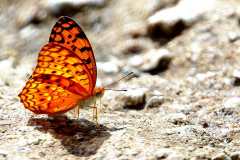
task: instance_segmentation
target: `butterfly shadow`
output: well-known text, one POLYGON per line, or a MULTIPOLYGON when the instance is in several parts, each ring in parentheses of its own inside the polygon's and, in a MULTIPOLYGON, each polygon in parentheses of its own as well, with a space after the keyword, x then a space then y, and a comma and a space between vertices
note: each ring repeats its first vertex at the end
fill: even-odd
POLYGON ((52 134, 56 139, 60 139, 61 143, 68 152, 76 156, 83 157, 88 157, 92 155, 96 154, 97 151, 106 139, 107 140, 110 136, 110 129, 102 125, 96 128, 96 124, 87 120, 83 119, 69 119, 65 116, 61 116, 63 117, 51 118, 30 118, 28 122, 29 127, 30 126, 34 126, 40 131, 45 133, 48 132, 52 134))

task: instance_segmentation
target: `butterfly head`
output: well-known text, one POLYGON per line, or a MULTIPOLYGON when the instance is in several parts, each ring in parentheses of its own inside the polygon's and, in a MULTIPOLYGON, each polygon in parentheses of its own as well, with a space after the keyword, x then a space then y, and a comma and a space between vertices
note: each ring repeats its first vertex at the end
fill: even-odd
POLYGON ((102 87, 95 87, 93 94, 94 95, 97 97, 102 97, 104 93, 105 89, 102 87))

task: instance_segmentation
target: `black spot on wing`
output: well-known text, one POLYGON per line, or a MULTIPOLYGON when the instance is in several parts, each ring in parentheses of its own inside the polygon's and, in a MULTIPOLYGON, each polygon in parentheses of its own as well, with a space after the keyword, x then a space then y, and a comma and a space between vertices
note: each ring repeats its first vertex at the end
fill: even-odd
POLYGON ((91 62, 91 58, 90 57, 87 59, 82 59, 82 62, 85 64, 90 64, 91 62))
POLYGON ((51 79, 51 76, 46 74, 44 74, 44 76, 43 74, 41 78, 44 80, 48 80, 51 79))
POLYGON ((62 35, 60 33, 59 36, 61 36, 61 39, 58 41, 55 39, 55 41, 60 43, 65 43, 65 41, 62 35))
POLYGON ((82 51, 80 52, 91 51, 91 47, 83 47, 78 50, 82 51))
POLYGON ((61 23, 59 24, 65 23, 69 23, 67 22, 72 21, 72 19, 66 16, 61 16, 63 17, 60 17, 57 23, 61 23))
POLYGON ((82 39, 86 39, 86 35, 81 31, 80 33, 76 34, 76 37, 82 39))
POLYGON ((74 45, 71 46, 71 47, 74 52, 76 51, 77 47, 74 45))
POLYGON ((71 65, 75 67, 82 64, 80 63, 75 63, 71 65))

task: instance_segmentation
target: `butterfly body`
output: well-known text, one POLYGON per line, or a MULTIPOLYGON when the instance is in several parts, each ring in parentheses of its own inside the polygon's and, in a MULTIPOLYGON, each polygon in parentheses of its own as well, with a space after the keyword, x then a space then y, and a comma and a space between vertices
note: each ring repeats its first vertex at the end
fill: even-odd
POLYGON ((43 46, 39 53, 37 65, 31 76, 19 96, 21 101, 26 108, 37 114, 46 114, 51 115, 65 112, 75 107, 79 102, 84 101, 93 97, 101 95, 104 93, 104 88, 95 87, 97 74, 97 70, 94 55, 89 41, 79 25, 69 17, 61 17, 54 26, 50 36, 49 43, 43 46))
POLYGON ((97 92, 93 93, 95 94, 86 99, 79 101, 78 105, 81 107, 88 106, 90 107, 95 105, 93 104, 100 98, 101 98, 104 93, 104 89, 103 91, 102 88, 95 88, 97 92))

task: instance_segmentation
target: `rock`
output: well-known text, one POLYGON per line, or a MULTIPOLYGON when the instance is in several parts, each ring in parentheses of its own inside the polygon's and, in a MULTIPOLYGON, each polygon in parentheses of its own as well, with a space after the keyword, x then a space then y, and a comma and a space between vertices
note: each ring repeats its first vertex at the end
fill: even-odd
POLYGON ((128 89, 127 91, 121 92, 112 91, 108 91, 104 94, 103 99, 103 105, 111 104, 106 108, 105 109, 115 110, 130 109, 139 110, 144 109, 144 107, 146 99, 146 95, 147 89, 145 88, 139 88, 137 89, 128 89), (108 102, 106 104, 104 102, 108 102))
POLYGON ((221 153, 212 158, 212 160, 230 160, 230 157, 229 157, 223 153, 221 153))
POLYGON ((171 149, 165 148, 161 148, 163 149, 160 149, 154 153, 152 154, 154 154, 156 159, 160 159, 173 160, 182 160, 185 158, 180 154, 171 149))
POLYGON ((146 8, 147 6, 150 13, 151 14, 152 14, 156 11, 160 9, 169 7, 175 5, 176 5, 176 3, 180 0, 151 0, 151 3, 147 4, 146 3, 146 8))
POLYGON ((232 74, 233 78, 234 78, 233 83, 234 86, 240 86, 240 70, 239 69, 235 69, 232 74))
POLYGON ((132 67, 137 67, 143 64, 144 62, 142 56, 143 55, 135 55, 131 57, 128 62, 132 67))
POLYGON ((108 62, 101 63, 99 62, 98 61, 97 66, 99 70, 104 72, 105 73, 110 74, 119 72, 119 66, 115 63, 110 61, 108 62))
POLYGON ((7 150, 4 150, 0 149, 0 159, 2 156, 3 159, 7 158, 8 155, 7 150))
POLYGON ((146 93, 146 89, 142 88, 138 88, 140 89, 130 89, 124 93, 122 95, 119 100, 120 102, 124 104, 124 108, 130 109, 134 109, 139 110, 144 108, 146 93))
POLYGON ((169 119, 167 120, 170 122, 176 125, 187 124, 188 122, 187 123, 187 118, 185 114, 181 113, 174 113, 176 114, 171 114, 165 118, 169 119))
POLYGON ((133 38, 135 38, 144 37, 146 34, 147 33, 146 29, 146 25, 145 23, 137 22, 133 23, 135 22, 128 24, 127 23, 124 27, 124 31, 122 31, 126 34, 124 35, 129 35, 133 38))
POLYGON ((240 34, 237 32, 229 32, 228 35, 229 42, 233 43, 238 40, 240 39, 240 34))
POLYGON ((170 63, 173 58, 173 54, 172 54, 166 49, 153 49, 148 52, 142 55, 140 56, 142 57, 133 57, 133 58, 129 60, 130 65, 136 67, 142 71, 151 73, 152 74, 156 74, 163 71, 167 69, 170 63))
MULTIPOLYGON (((32 23, 35 24, 37 24, 43 21, 47 18, 48 14, 46 9, 42 7, 39 3, 33 3, 34 4, 23 5, 23 6, 17 15, 17 20, 16 20, 18 28, 21 28, 26 26, 32 23)), ((28 1, 27 3, 29 3, 28 1)), ((29 2, 31 3, 33 2, 29 2)))
POLYGON ((74 0, 57 0, 59 1, 53 0, 48 0, 46 4, 47 9, 53 14, 56 15, 60 15, 66 12, 68 13, 71 12, 75 12, 73 11, 84 6, 103 6, 105 4, 105 0, 74 0))
POLYGON ((137 54, 145 52, 150 49, 153 48, 153 45, 151 41, 146 39, 141 39, 137 38, 139 39, 129 39, 125 41, 124 42, 121 46, 124 46, 119 49, 122 50, 122 53, 127 54, 137 54))
POLYGON ((209 72, 203 73, 199 73, 195 75, 196 78, 198 82, 200 82, 208 80, 216 75, 215 74, 214 72, 207 71, 209 72))
POLYGON ((176 6, 158 11, 148 19, 148 32, 152 38, 158 38, 155 36, 162 37, 167 37, 169 38, 174 37, 179 34, 187 27, 191 25, 196 21, 197 21, 202 14, 214 8, 215 4, 215 0, 205 0, 199 1, 185 0, 181 0, 176 6))
POLYGON ((29 25, 25 27, 20 30, 19 34, 21 38, 27 41, 31 41, 33 39, 37 39, 37 38, 40 34, 40 32, 37 28, 32 25, 29 25))
POLYGON ((151 108, 160 107, 161 105, 161 103, 162 105, 164 101, 164 97, 162 96, 154 96, 150 98, 147 102, 145 106, 145 108, 151 108))
POLYGON ((224 108, 234 108, 232 109, 237 108, 239 108, 240 110, 240 97, 232 97, 230 98, 226 100, 225 99, 224 105, 223 103, 224 108))
POLYGON ((192 112, 192 106, 191 105, 181 104, 175 103, 173 103, 168 106, 168 107, 176 111, 177 112, 185 113, 186 114, 190 114, 188 113, 192 112))
POLYGON ((235 152, 230 155, 231 159, 232 160, 240 160, 240 152, 235 152))

